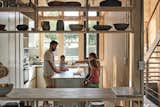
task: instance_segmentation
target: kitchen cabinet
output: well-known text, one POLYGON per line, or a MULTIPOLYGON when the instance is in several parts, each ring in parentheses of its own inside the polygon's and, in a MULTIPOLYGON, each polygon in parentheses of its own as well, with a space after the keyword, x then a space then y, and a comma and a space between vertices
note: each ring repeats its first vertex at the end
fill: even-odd
POLYGON ((43 65, 33 65, 29 67, 29 70, 27 75, 23 75, 26 76, 30 77, 28 79, 28 80, 25 85, 25 88, 45 88, 46 86, 45 81, 43 77, 43 65))
POLYGON ((69 70, 61 73, 55 73, 53 77, 52 78, 54 81, 56 89, 57 88, 81 88, 81 83, 84 81, 85 77, 85 71, 83 69, 77 68, 69 68, 69 70), (79 74, 75 74, 78 72, 79 72, 79 74))

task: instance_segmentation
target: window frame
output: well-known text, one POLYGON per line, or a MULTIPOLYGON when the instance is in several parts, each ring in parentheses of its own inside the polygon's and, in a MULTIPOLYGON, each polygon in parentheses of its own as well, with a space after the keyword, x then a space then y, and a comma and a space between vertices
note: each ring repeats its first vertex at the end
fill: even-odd
MULTIPOLYGON (((88 34, 84 33, 84 59, 87 59, 87 49, 86 51, 87 47, 86 49, 87 41, 87 35, 88 34)), ((97 46, 96 50, 97 58, 99 58, 99 44, 100 46, 99 41, 100 40, 99 37, 100 37, 98 32, 97 34, 96 32, 96 39, 97 37, 96 46, 97 46)), ((97 16, 99 16, 99 12, 95 12, 97 13, 97 16)), ((99 22, 99 21, 96 22, 98 26, 99 22)), ((86 14, 85 12, 84 15, 86 14)))

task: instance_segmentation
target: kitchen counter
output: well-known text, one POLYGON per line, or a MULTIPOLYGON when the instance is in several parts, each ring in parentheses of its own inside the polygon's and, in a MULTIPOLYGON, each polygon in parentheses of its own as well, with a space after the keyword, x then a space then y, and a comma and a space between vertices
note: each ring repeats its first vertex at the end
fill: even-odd
POLYGON ((81 78, 85 78, 85 73, 83 69, 77 68, 69 68, 69 70, 67 71, 65 71, 61 73, 55 73, 53 77, 51 78, 56 79, 70 79, 68 78, 72 79, 81 78), (76 72, 79 72, 79 74, 76 74, 76 72))
POLYGON ((55 73, 53 77, 52 75, 52 80, 53 78, 55 85, 54 83, 55 88, 81 88, 81 83, 82 83, 84 79, 86 74, 85 75, 84 69, 78 68, 69 68, 69 70, 61 73, 55 73))

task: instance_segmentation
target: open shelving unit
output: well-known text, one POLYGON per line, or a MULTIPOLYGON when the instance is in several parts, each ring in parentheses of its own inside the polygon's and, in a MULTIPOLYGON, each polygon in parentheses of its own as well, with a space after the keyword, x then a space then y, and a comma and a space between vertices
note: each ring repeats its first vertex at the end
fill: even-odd
MULTIPOLYGON (((47 6, 38 6, 38 0, 33 1, 35 2, 34 7, 0 7, 0 12, 19 12, 23 14, 28 13, 32 13, 32 14, 34 17, 35 24, 34 31, 6 31, 0 31, 0 33, 133 33, 132 29, 127 30, 123 31, 111 30, 107 31, 103 30, 92 30, 94 31, 87 30, 88 28, 85 29, 81 31, 50 31, 43 31, 39 30, 39 21, 44 18, 39 14, 39 12, 58 11, 75 11, 86 12, 87 14, 84 16, 80 16, 76 17, 79 18, 79 17, 86 21, 86 25, 83 26, 86 27, 88 26, 88 20, 89 20, 93 17, 89 17, 87 11, 88 12, 89 11, 106 12, 130 12, 128 13, 132 14, 133 6, 119 7, 107 7, 93 6, 89 6, 88 3, 89 0, 86 0, 85 6, 82 7, 68 6, 62 8, 62 6, 49 7, 47 6)), ((98 20, 102 17, 97 15, 96 20, 98 20)), ((59 18, 61 19, 60 17, 54 18, 58 20, 59 18)), ((64 16, 63 15, 62 20, 66 17, 64 16)), ((72 17, 71 15, 70 19, 72 17)), ((73 17, 74 19, 74 16, 73 17)), ((67 17, 66 18, 67 20, 67 17)), ((131 27, 131 24, 130 25, 131 27)))

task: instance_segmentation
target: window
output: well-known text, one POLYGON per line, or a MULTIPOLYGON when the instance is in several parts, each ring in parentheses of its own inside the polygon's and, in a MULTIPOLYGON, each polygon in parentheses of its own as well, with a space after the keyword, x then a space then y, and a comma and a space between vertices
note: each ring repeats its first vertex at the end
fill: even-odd
POLYGON ((88 14, 90 16, 97 16, 97 12, 95 11, 89 11, 88 14))
POLYGON ((66 57, 66 60, 78 60, 79 56, 79 36, 76 34, 65 34, 64 37, 64 53, 66 57))
MULTIPOLYGON (((85 43, 84 47, 85 45, 84 50, 84 57, 87 58, 89 54, 89 53, 93 52, 97 54, 98 57, 99 55, 99 35, 95 33, 89 33, 85 34, 85 38, 84 43, 85 43)), ((93 26, 97 24, 97 21, 93 20, 91 20, 88 22, 90 30, 93 30, 93 26)), ((95 12, 93 12, 89 14, 93 16, 94 14, 95 16, 95 12)))
POLYGON ((89 54, 89 53, 93 52, 97 54, 97 57, 99 55, 98 51, 99 43, 98 45, 99 38, 98 40, 98 35, 94 33, 89 33, 85 35, 85 49, 84 53, 85 51, 84 55, 85 53, 85 58, 87 58, 89 54))
MULTIPOLYGON (((44 39, 44 47, 43 45, 44 49, 43 48, 44 51, 42 52, 44 52, 48 49, 49 49, 50 44, 51 40, 55 40, 58 41, 57 35, 55 34, 50 33, 46 33, 44 39)), ((58 61, 58 46, 54 54, 55 56, 55 61, 58 61)), ((44 54, 44 53, 43 53, 43 54, 44 54)))
POLYGON ((29 33, 29 48, 38 48, 39 47, 38 40, 38 36, 39 35, 35 34, 30 35, 29 33))
POLYGON ((60 13, 61 12, 43 12, 44 16, 58 16, 60 13))
POLYGON ((69 25, 70 24, 78 24, 78 21, 64 21, 64 27, 65 25, 64 29, 67 31, 69 31, 70 30, 69 25))
POLYGON ((64 14, 64 16, 79 16, 79 12, 75 11, 65 11, 64 14))
POLYGON ((50 23, 50 30, 52 31, 56 31, 56 26, 57 20, 53 20, 55 21, 49 21, 50 23))
MULTIPOLYGON (((58 60, 55 62, 59 62, 59 57, 62 53, 63 54, 66 56, 66 60, 77 60, 80 58, 82 58, 83 54, 84 54, 85 58, 89 56, 87 55, 91 52, 95 52, 98 56, 98 50, 99 44, 98 34, 94 33, 90 33, 84 34, 84 39, 83 36, 82 38, 83 34, 75 33, 44 33, 43 39, 43 45, 39 46, 39 48, 43 48, 44 49, 40 49, 41 53, 41 57, 43 60, 43 55, 45 51, 49 48, 50 41, 52 40, 56 40, 60 43, 59 44, 55 53, 55 60, 58 60), (80 43, 84 43, 84 45, 79 45, 80 43), (84 53, 82 51, 84 48, 84 53), (81 47, 82 49, 82 50, 80 49, 81 47)), ((82 19, 83 18, 76 18, 77 17, 79 17, 80 13, 79 11, 65 11, 63 12, 44 12, 39 13, 43 16, 44 19, 42 20, 47 20, 47 15, 49 19, 50 17, 50 30, 52 31, 56 31, 56 24, 58 19, 56 18, 64 18, 64 27, 65 31, 70 31, 69 24, 73 24, 84 23, 82 19), (76 17, 75 18, 75 21, 74 18, 72 17, 76 17), (66 16, 68 17, 65 17, 66 16)), ((97 19, 92 18, 92 19, 88 21, 88 23, 90 30, 93 30, 93 26, 97 24, 97 19)), ((97 12, 93 11, 88 12, 89 17, 93 17, 97 16, 97 12)), ((41 35, 40 37, 42 37, 41 35)))

